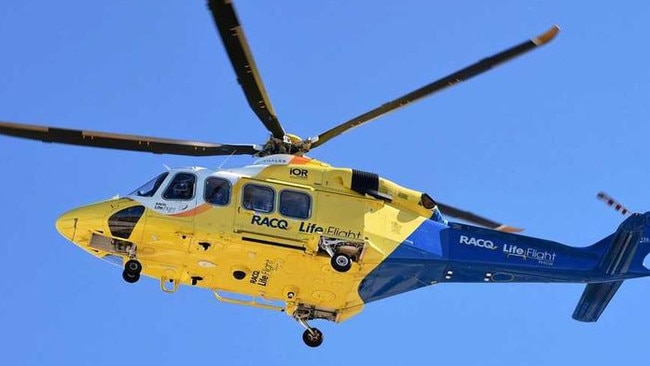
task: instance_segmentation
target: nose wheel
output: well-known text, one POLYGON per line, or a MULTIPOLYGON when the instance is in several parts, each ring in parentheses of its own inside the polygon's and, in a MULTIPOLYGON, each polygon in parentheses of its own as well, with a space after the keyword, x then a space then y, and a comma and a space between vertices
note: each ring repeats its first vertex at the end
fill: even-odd
POLYGON ((134 283, 139 280, 142 267, 141 263, 135 259, 129 259, 125 264, 124 269, 122 275, 123 279, 128 283, 134 283))

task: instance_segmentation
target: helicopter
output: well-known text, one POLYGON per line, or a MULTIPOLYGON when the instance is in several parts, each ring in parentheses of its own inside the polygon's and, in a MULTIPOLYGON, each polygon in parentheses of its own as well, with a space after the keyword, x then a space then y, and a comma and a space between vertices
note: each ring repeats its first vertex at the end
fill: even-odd
POLYGON ((588 283, 572 317, 582 321, 596 321, 625 279, 650 275, 643 262, 650 250, 648 227, 649 214, 630 214, 614 233, 588 248, 574 248, 547 240, 521 236, 518 229, 434 200, 429 194, 403 187, 374 173, 333 166, 306 156, 309 152, 342 133, 482 73, 550 42, 560 30, 556 27, 529 40, 491 56, 345 122, 312 138, 304 139, 285 132, 269 100, 231 1, 211 0, 207 4, 249 105, 272 136, 263 144, 240 145, 186 141, 0 122, 0 133, 11 136, 75 145, 188 156, 249 155, 259 158, 249 166, 216 170, 196 167, 169 169, 125 196, 70 210, 59 217, 55 226, 63 236, 93 256, 120 265, 124 281, 135 284, 142 275, 158 279, 162 291, 173 293, 182 285, 210 289, 218 300, 285 312, 305 328, 302 337, 307 346, 316 347, 323 343, 323 333, 309 323, 314 320, 344 321, 362 311, 365 304, 430 285, 444 283, 555 282, 588 283), (450 222, 444 217, 455 217, 470 224, 450 222))

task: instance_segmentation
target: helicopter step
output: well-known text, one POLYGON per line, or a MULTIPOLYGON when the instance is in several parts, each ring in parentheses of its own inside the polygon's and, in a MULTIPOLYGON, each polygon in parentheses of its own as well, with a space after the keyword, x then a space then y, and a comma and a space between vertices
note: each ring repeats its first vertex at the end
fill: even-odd
POLYGON ((321 236, 318 245, 319 249, 327 253, 331 258, 331 265, 334 270, 338 272, 346 272, 350 270, 352 266, 352 262, 359 262, 362 256, 365 245, 363 242, 353 242, 346 240, 335 238, 321 236))

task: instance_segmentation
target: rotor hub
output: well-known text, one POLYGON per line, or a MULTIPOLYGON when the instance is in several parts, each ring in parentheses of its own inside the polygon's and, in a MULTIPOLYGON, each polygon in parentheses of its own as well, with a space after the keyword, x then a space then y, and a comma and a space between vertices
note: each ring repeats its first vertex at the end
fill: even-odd
POLYGON ((269 155, 282 154, 288 154, 301 156, 310 151, 312 140, 310 139, 305 139, 293 134, 287 134, 281 139, 271 136, 269 139, 264 145, 263 150, 258 153, 257 156, 261 157, 269 155))

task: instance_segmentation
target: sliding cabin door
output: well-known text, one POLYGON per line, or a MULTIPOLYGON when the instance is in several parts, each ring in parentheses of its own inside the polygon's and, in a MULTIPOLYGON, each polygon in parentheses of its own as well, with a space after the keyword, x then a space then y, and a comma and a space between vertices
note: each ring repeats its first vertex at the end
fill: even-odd
POLYGON ((316 196, 311 188, 246 179, 241 179, 235 188, 236 193, 234 197, 237 201, 237 209, 234 228, 235 232, 241 235, 242 240, 254 243, 283 246, 291 248, 303 249, 318 240, 318 234, 310 229, 315 225, 317 208, 316 196))

